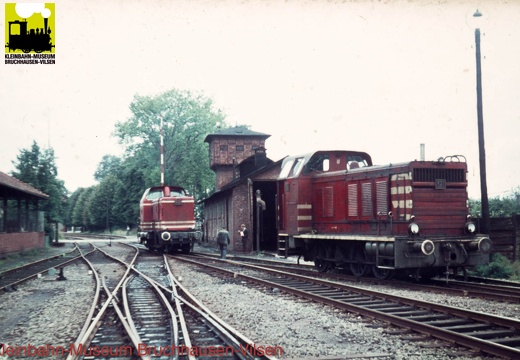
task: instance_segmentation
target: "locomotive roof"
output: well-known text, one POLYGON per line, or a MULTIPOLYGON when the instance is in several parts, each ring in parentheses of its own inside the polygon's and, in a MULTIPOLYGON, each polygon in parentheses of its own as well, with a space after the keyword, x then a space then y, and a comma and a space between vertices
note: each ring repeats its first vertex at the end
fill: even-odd
POLYGON ((287 156, 287 157, 283 159, 283 161, 282 168, 286 162, 296 158, 303 158, 304 160, 304 164, 307 163, 312 156, 318 153, 347 153, 355 155, 356 154, 362 155, 366 155, 368 159, 372 160, 369 154, 365 152, 360 151, 340 150, 318 150, 316 151, 303 154, 299 154, 291 156, 287 156))

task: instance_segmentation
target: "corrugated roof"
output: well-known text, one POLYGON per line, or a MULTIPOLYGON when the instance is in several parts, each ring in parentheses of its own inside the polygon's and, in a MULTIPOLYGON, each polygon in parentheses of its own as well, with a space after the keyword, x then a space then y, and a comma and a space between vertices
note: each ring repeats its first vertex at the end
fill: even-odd
POLYGON ((227 136, 254 137, 260 137, 266 139, 270 137, 271 135, 253 131, 244 126, 237 126, 229 128, 223 129, 214 133, 207 135, 204 141, 209 143, 213 137, 227 136))
POLYGON ((48 195, 36 189, 30 185, 19 180, 0 171, 0 187, 4 186, 5 187, 19 191, 28 194, 44 199, 48 199, 49 197, 48 195))

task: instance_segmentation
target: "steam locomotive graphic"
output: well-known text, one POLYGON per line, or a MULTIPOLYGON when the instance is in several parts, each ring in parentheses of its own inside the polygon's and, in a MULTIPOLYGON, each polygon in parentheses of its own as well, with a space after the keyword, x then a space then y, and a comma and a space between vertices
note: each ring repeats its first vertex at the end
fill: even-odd
POLYGON ((25 54, 34 51, 38 53, 45 51, 51 51, 54 46, 50 35, 52 30, 48 26, 48 19, 44 17, 44 28, 28 29, 28 23, 26 20, 22 21, 17 20, 15 21, 9 21, 9 41, 6 47, 8 47, 10 51, 22 50, 25 54))

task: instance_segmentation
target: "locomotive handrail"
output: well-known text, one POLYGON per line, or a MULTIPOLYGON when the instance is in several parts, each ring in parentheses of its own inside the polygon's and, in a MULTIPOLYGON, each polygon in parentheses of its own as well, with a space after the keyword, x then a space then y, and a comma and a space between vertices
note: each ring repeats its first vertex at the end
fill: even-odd
POLYGON ((449 160, 451 162, 462 162, 461 157, 464 161, 463 162, 466 162, 467 162, 466 157, 464 155, 452 155, 444 157, 444 161, 449 160), (456 161, 454 160, 455 158, 456 160, 456 161))

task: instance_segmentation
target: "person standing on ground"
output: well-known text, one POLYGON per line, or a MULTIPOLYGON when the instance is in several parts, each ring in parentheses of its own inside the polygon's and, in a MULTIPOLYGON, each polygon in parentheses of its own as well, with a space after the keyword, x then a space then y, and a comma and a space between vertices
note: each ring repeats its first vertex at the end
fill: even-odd
POLYGON ((242 224, 240 229, 239 230, 239 234, 240 234, 243 246, 243 251, 244 253, 247 252, 248 244, 248 230, 245 225, 246 224, 242 224))
POLYGON ((230 242, 230 238, 229 233, 224 226, 223 226, 217 235, 217 243, 219 247, 220 251, 220 258, 225 260, 227 252, 227 247, 230 242))

